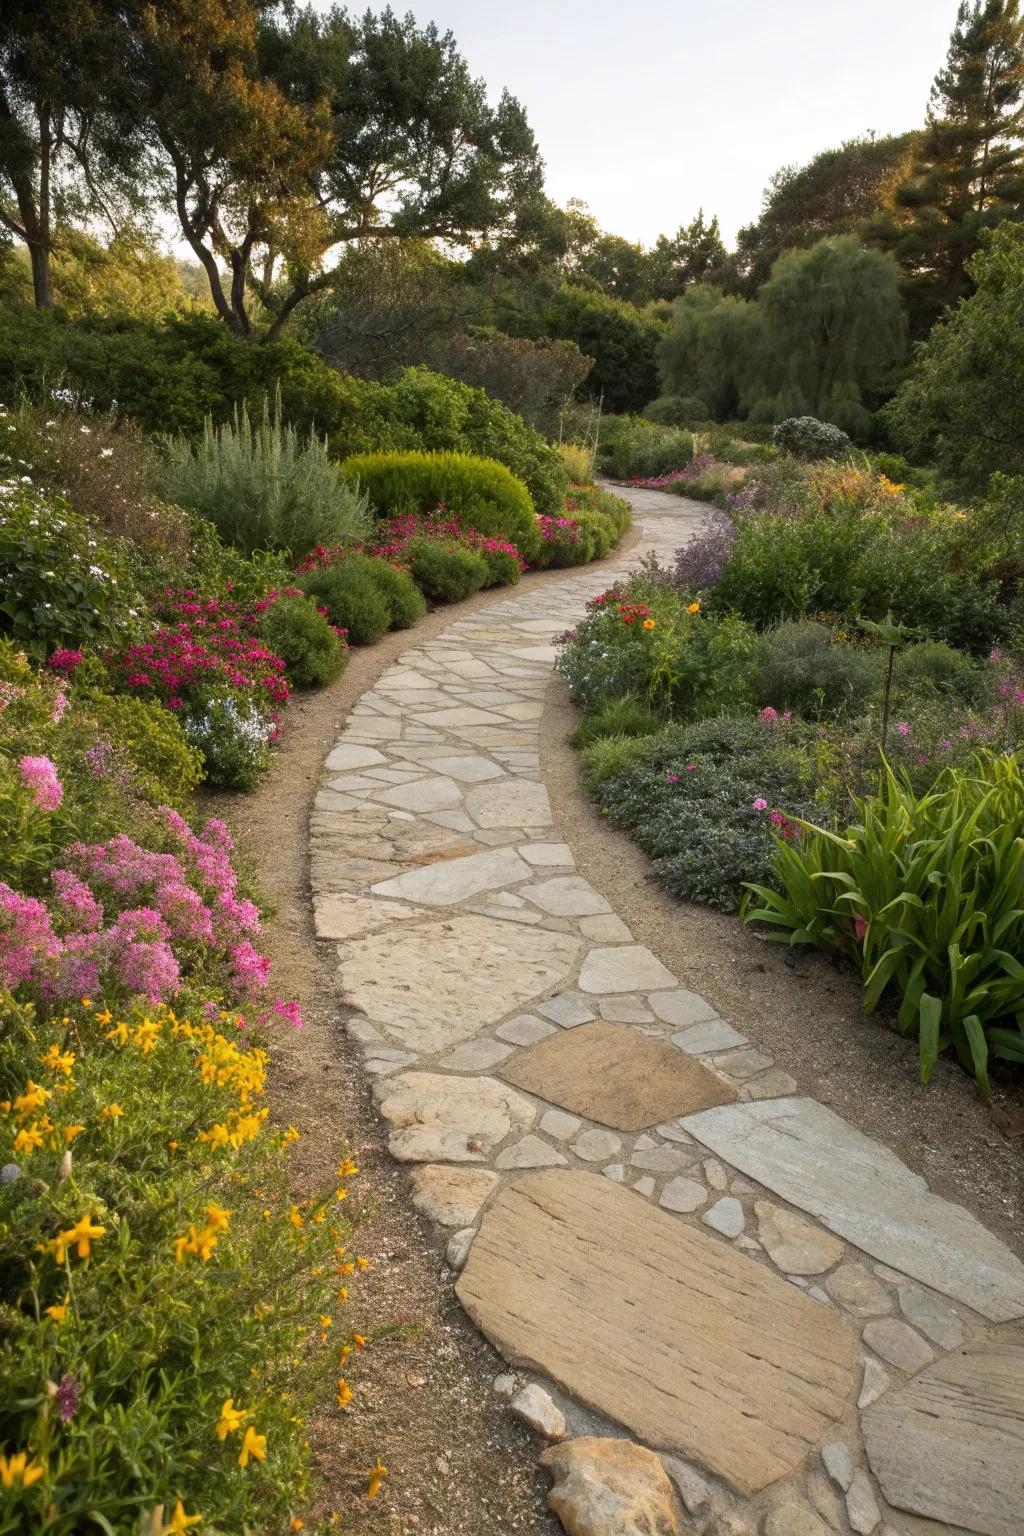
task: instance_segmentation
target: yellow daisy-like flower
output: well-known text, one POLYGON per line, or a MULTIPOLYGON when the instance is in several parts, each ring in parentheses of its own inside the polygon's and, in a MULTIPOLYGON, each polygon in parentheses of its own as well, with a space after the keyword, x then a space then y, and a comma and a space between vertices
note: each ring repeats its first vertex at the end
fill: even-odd
POLYGON ((42 1146, 44 1142, 44 1136, 37 1124, 34 1123, 19 1130, 16 1135, 13 1144, 15 1152, 29 1152, 42 1146))
POLYGON ((107 1032, 105 1038, 120 1047, 127 1045, 130 1037, 130 1032, 128 1027, 122 1020, 115 1024, 113 1028, 107 1032))
POLYGON ((44 1309, 44 1314, 52 1320, 58 1323, 63 1323, 66 1319, 69 1309, 67 1297, 63 1304, 52 1304, 44 1309))
POLYGON ((53 1255, 57 1264, 63 1264, 69 1249, 74 1247, 79 1257, 84 1259, 90 1257, 92 1243, 103 1238, 107 1228, 94 1224, 92 1213, 79 1218, 73 1227, 61 1232, 46 1245, 53 1255))
POLYGON ((0 1487, 8 1489, 18 1485, 28 1488, 45 1476, 45 1468, 38 1463, 29 1460, 29 1453, 22 1451, 7 1457, 0 1454, 0 1487))
POLYGON ((230 1397, 223 1402, 215 1432, 218 1440, 224 1441, 228 1436, 241 1428, 247 1418, 251 1417, 251 1412, 234 1408, 234 1397, 230 1397))
POLYGON ((367 1497, 372 1500, 376 1497, 384 1480, 388 1474, 388 1469, 378 1458, 375 1465, 367 1475, 368 1477, 367 1497))
POLYGON ((60 1072, 65 1077, 69 1076, 76 1060, 74 1052, 62 1052, 57 1044, 53 1042, 40 1059, 41 1063, 54 1071, 60 1072))
POLYGON ((289 1143, 300 1139, 300 1134, 294 1126, 289 1125, 283 1135, 283 1139, 284 1143, 289 1143))
POLYGON ((202 1516, 197 1513, 190 1515, 186 1513, 182 1501, 178 1499, 169 1523, 163 1527, 162 1536, 183 1536, 188 1529, 201 1523, 202 1516))
POLYGON ((686 611, 690 614, 696 614, 700 612, 701 608, 701 604, 699 600, 689 604, 686 611))
POLYGON ((238 1460, 239 1467, 246 1468, 251 1457, 261 1463, 265 1461, 267 1437, 256 1432, 252 1425, 246 1427, 238 1460))
POLYGON ((339 1406, 344 1407, 351 1403, 353 1393, 344 1378, 339 1378, 336 1397, 339 1406))
POLYGON ((650 631, 656 628, 656 621, 651 618, 646 618, 643 623, 643 630, 650 631))
POLYGON ((338 1176, 342 1178, 355 1176, 360 1172, 359 1167, 353 1160, 346 1158, 338 1168, 338 1176))
POLYGON ((63 1127, 63 1133, 65 1142, 70 1145, 78 1135, 82 1133, 86 1128, 84 1124, 74 1124, 63 1127))
POLYGON ((47 1099, 52 1097, 50 1091, 29 1079, 24 1093, 15 1098, 13 1106, 16 1115, 23 1117, 33 1114, 42 1109, 47 1099))
POLYGON ((230 1223, 230 1211, 215 1204, 210 1203, 204 1208, 208 1227, 216 1232, 228 1231, 230 1223))
POLYGON ((106 1106, 100 1113, 99 1118, 102 1120, 111 1120, 118 1119, 124 1116, 124 1111, 122 1107, 115 1102, 106 1106))

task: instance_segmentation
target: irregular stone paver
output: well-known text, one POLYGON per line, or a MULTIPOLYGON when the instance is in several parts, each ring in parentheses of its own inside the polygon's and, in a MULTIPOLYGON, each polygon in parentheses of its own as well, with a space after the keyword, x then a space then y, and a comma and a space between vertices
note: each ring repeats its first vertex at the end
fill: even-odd
POLYGON ((376 1092, 381 1113, 395 1129, 389 1138, 389 1151, 399 1160, 409 1162, 483 1162, 490 1150, 511 1135, 522 1135, 533 1123, 537 1111, 530 1101, 495 1079, 487 1077, 465 1077, 431 1073, 410 1072, 388 1079, 376 1092))
MULTIPOLYGON (((985 1342, 976 1307, 995 1319, 1020 1310, 1020 1267, 976 1222, 928 1193, 889 1153, 873 1177, 850 1154, 851 1129, 823 1110, 827 1135, 780 1133, 766 1162, 761 1114, 777 1125, 778 1103, 799 1092, 797 1083, 642 947, 606 898, 578 873, 570 847, 557 840, 540 766, 540 718, 556 652, 551 640, 582 614, 586 600, 633 564, 613 560, 510 593, 469 615, 454 610, 446 630, 409 648, 356 705, 328 756, 311 818, 310 876, 320 936, 338 942, 340 995, 359 1009, 344 1022, 383 1098, 403 1076, 488 1078, 515 1049, 599 1018, 624 1027, 636 1042, 667 1038, 686 1065, 719 1063, 745 1104, 702 1112, 739 1115, 762 1171, 793 1158, 788 1172, 763 1179, 739 1148, 694 1141, 685 1119, 668 1117, 641 1133, 614 1130, 546 1104, 544 1087, 530 1103, 538 1122, 503 1136, 470 1134, 472 1116, 434 1119, 438 1161, 410 1167, 415 1203, 444 1233, 453 1270, 466 1259, 482 1206, 502 1186, 538 1176, 523 1169, 563 1160, 617 1197, 728 1254, 814 1310, 813 1328, 894 1323, 916 1341, 913 1357, 985 1342), (763 1230, 758 1210, 769 1192, 806 1213, 798 1216, 783 1205, 763 1230), (717 1204, 735 1238, 710 1235, 700 1219, 717 1204), (901 1250, 896 1240, 915 1208, 922 1221, 901 1250), (822 1185, 831 1216, 807 1202, 822 1185), (784 1281, 768 1265, 794 1259, 784 1281), (481 1158, 480 1167, 453 1162, 461 1153, 481 1158), (868 1269, 867 1255, 893 1263, 868 1269)), ((699 1525, 720 1536, 749 1536, 797 1521, 802 1499, 833 1529, 894 1536, 904 1522, 877 1506, 854 1425, 843 1424, 853 1454, 843 1494, 813 1467, 760 1496, 755 1510, 705 1482, 699 1525)), ((665 561, 707 515, 703 507, 660 492, 630 492, 644 522, 643 544, 665 561)), ((861 1410, 885 1404, 894 1391, 885 1367, 856 1337, 854 1375, 861 1410)), ((679 1290, 646 1269, 630 1300, 629 1323, 644 1325, 652 1286, 656 1310, 679 1290)), ((623 1276, 606 1262, 618 1233, 604 1231, 590 1249, 595 1271, 624 1308, 623 1276)), ((430 1116, 394 1131, 427 1138, 430 1116)), ((596 1350, 614 1354, 618 1339, 602 1339, 596 1350)), ((694 1410, 705 1415, 713 1387, 694 1410)))
POLYGON ((680 1529, 673 1505, 672 1487, 660 1460, 649 1451, 629 1441, 581 1437, 543 1452, 541 1463, 553 1474, 554 1482, 548 1502, 570 1536, 676 1536, 680 1529))
POLYGON ((988 1536, 1019 1536, 1024 1524, 1024 1330, 1017 1328, 998 1332, 983 1344, 946 1357, 863 1411, 862 1422, 869 1461, 887 1499, 897 1508, 988 1536))
POLYGON ((571 969, 580 948, 576 939, 550 932, 538 933, 476 914, 459 914, 446 921, 404 926, 400 958, 388 933, 353 942, 340 949, 345 997, 400 1043, 418 1050, 439 1051, 461 1043, 561 981, 571 969))
POLYGON ((758 1237, 775 1264, 787 1274, 806 1275, 820 1274, 837 1263, 844 1251, 842 1244, 815 1224, 770 1202, 758 1201, 754 1207, 758 1223, 758 1237))
POLYGON ((1024 1266, 967 1211, 931 1193, 922 1177, 910 1171, 896 1155, 813 1100, 792 1098, 717 1108, 688 1117, 686 1129, 722 1157, 873 1256, 949 1296, 959 1299, 992 1320, 1005 1321, 1024 1315, 1024 1266))
POLYGON ((484 1220, 456 1288, 460 1300, 484 1332, 511 1362, 548 1371, 576 1396, 633 1430, 651 1445, 696 1458, 747 1494, 795 1470, 854 1396, 854 1337, 849 1322, 816 1306, 766 1268, 735 1252, 729 1245, 681 1224, 607 1180, 565 1170, 529 1175, 501 1191, 484 1220))
POLYGON ((644 1036, 623 1025, 597 1020, 555 1035, 506 1061, 501 1072, 507 1081, 580 1116, 623 1131, 637 1131, 694 1110, 734 1100, 736 1093, 704 1067, 659 1041, 644 1036))

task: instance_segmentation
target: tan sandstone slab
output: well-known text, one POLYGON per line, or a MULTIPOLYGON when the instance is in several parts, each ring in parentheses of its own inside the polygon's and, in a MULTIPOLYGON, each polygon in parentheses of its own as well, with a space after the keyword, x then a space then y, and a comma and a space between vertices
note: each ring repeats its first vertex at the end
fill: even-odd
POLYGON ((576 960, 580 943, 569 935, 536 930, 474 914, 460 914, 447 919, 401 926, 400 934, 381 933, 339 947, 345 1001, 358 1008, 403 1046, 428 1055, 449 1048, 469 1039, 565 980, 576 960))
POLYGON ((870 1465, 888 1501, 897 1508, 987 1536, 1019 1536, 1024 1527, 1024 1328, 1000 1329, 981 1345, 963 1350, 932 1365, 902 1387, 887 1394, 862 1412, 862 1425, 870 1465))
POLYGON ((639 1130, 706 1108, 734 1101, 736 1093, 698 1062, 666 1044, 627 1027, 599 1020, 560 1032, 515 1055, 501 1067, 501 1075, 512 1084, 587 1119, 625 1131, 639 1130))
POLYGON ((457 1286, 458 1298, 482 1331, 511 1363, 547 1372, 575 1397, 622 1424, 651 1446, 693 1458, 747 1495, 795 1471, 851 1404, 856 1390, 855 1337, 850 1322, 814 1303, 793 1286, 715 1237, 684 1225, 599 1175, 551 1170, 525 1176, 503 1189, 487 1212, 457 1286))

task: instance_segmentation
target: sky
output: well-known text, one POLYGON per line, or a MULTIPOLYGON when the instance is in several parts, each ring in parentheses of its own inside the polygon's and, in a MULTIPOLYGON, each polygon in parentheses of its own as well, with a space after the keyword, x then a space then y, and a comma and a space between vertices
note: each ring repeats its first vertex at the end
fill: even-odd
POLYGON ((648 244, 703 211, 718 215, 727 243, 759 214, 762 192, 775 171, 869 130, 882 134, 921 127, 932 80, 944 60, 957 9, 956 0, 627 0, 393 0, 393 9, 452 31, 471 70, 487 82, 495 99, 504 86, 523 103, 546 164, 547 192, 559 204, 580 197, 606 230, 648 244))

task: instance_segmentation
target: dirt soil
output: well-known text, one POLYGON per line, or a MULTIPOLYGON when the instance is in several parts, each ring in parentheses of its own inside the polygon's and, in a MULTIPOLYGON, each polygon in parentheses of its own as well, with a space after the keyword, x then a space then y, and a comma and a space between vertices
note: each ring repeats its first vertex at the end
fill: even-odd
MULTIPOLYGON (((256 877, 262 898, 275 909, 263 938, 273 963, 274 994, 300 1000, 306 1026, 275 1039, 268 1091, 275 1121, 295 1124, 303 1138, 292 1147, 296 1199, 330 1187, 337 1164, 349 1148, 362 1168, 349 1197, 360 1195, 366 1217, 357 1244, 372 1266, 352 1290, 353 1326, 364 1333, 402 1320, 409 1324, 401 1340, 378 1340, 358 1357, 358 1368, 345 1370, 355 1395, 349 1409, 327 1408, 313 1428, 312 1443, 323 1496, 306 1516, 307 1526, 338 1512, 338 1530, 366 1536, 498 1536, 562 1536, 560 1523, 545 1511, 549 1480, 537 1465, 537 1438, 508 1413, 507 1399, 494 1393, 492 1382, 506 1367, 467 1319, 454 1295, 455 1274, 445 1267, 443 1245, 410 1205, 406 1172, 390 1157, 357 1050, 342 1028, 346 1013, 334 993, 336 958, 333 946, 314 940, 308 874, 308 820, 321 768, 351 706, 403 652, 440 632, 458 617, 509 595, 505 587, 428 615, 413 631, 392 633, 372 648, 356 650, 343 677, 327 690, 293 696, 271 773, 256 796, 203 796, 205 807, 228 820, 246 869, 256 877), (366 1499, 366 1473, 379 1456, 390 1472, 376 1500, 366 1499)), ((527 574, 517 590, 563 578, 564 572, 527 574)), ((616 559, 639 538, 631 532, 611 558, 616 559)))
MULTIPOLYGON (((766 941, 735 917, 674 899, 656 883, 650 862, 627 834, 611 826, 580 788, 578 755, 566 739, 580 717, 559 678, 549 688, 542 725, 541 764, 557 827, 587 879, 606 897, 640 942, 648 946, 686 987, 705 996, 721 1014, 797 1080, 800 1093, 817 1098, 867 1134, 887 1144, 938 1193, 970 1209, 1015 1252, 1024 1257, 1024 1136, 1005 1137, 976 1093, 971 1080, 950 1057, 941 1057, 929 1086, 919 1081, 916 1043, 859 1012, 860 989, 853 975, 838 971, 827 957, 807 954, 794 966, 787 947, 766 941)), ((1018 1080, 993 1089, 1002 1107, 1017 1116, 1024 1107, 1024 1089, 1018 1080)))

